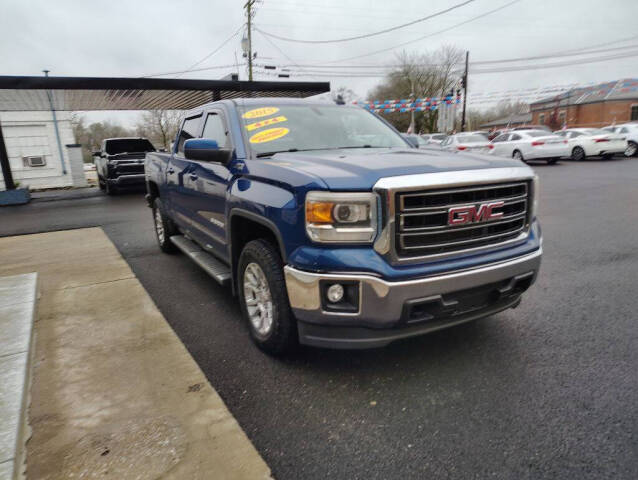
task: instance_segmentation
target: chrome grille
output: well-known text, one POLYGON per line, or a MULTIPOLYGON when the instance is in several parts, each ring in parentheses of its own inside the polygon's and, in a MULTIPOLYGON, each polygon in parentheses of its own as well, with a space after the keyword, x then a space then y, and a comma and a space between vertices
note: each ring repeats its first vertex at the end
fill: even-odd
POLYGON ((528 210, 530 189, 527 181, 520 182, 429 190, 425 191, 397 193, 396 246, 398 257, 406 257, 434 255, 487 246, 513 239, 529 228, 528 210), (495 213, 503 213, 499 218, 482 222, 454 225, 448 225, 449 209, 456 207, 472 206, 500 201, 504 202, 503 206, 495 209, 495 213))

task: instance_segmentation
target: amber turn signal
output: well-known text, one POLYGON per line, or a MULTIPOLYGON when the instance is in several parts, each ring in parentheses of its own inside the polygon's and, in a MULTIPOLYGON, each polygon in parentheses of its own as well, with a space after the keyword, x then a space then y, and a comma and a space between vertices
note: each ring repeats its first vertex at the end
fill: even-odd
POLYGON ((332 214, 333 208, 335 204, 331 202, 316 202, 310 201, 306 203, 306 222, 313 224, 321 224, 332 223, 334 222, 332 214))

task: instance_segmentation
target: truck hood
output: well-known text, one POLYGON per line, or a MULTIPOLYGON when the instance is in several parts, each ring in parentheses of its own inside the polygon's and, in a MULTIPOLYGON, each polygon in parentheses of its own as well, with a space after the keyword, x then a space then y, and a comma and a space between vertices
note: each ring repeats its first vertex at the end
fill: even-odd
POLYGON ((433 149, 398 149, 362 148, 358 149, 321 150, 304 152, 293 152, 279 153, 268 159, 259 159, 256 163, 269 166, 270 174, 275 173, 281 179, 297 174, 304 173, 322 181, 330 190, 370 190, 380 178, 403 175, 492 168, 521 167, 522 163, 516 160, 462 152, 457 153, 433 149), (279 173, 272 171, 273 167, 277 170, 282 169, 279 173))

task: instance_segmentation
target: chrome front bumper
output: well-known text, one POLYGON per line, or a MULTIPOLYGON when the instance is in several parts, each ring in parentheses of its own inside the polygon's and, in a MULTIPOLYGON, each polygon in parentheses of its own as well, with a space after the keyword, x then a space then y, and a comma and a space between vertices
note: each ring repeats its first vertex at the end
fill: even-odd
POLYGON ((541 248, 531 253, 521 257, 472 269, 407 281, 389 282, 375 276, 363 274, 338 274, 305 272, 289 266, 284 267, 287 290, 291 308, 300 325, 300 342, 313 345, 340 348, 364 348, 384 345, 396 339, 425 333, 486 316, 517 305, 520 300, 520 294, 508 293, 520 279, 525 279, 527 287, 533 283, 539 270, 542 252, 541 248), (406 321, 406 307, 418 302, 438 302, 442 305, 455 304, 447 299, 454 298, 454 294, 493 284, 503 291, 503 298, 478 308, 455 312, 452 306, 445 321, 406 321), (328 311, 322 306, 321 285, 325 282, 355 282, 359 289, 357 312, 340 312, 328 311), (323 337, 322 329, 334 327, 323 337))

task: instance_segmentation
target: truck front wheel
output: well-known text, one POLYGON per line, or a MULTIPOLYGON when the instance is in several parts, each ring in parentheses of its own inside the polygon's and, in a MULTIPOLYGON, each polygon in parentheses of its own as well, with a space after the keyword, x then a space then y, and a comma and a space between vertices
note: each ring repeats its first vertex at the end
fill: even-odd
POLYGON ((289 305, 283 271, 283 264, 280 256, 276 249, 266 240, 259 239, 248 242, 239 257, 237 281, 242 313, 248 324, 252 338, 258 347, 271 354, 281 354, 294 349, 298 343, 296 322, 289 305))
POLYGON ((160 198, 156 197, 153 202, 152 208, 155 231, 158 244, 161 250, 166 253, 172 253, 177 250, 174 244, 170 240, 170 236, 178 234, 178 232, 172 221, 165 215, 160 198))

